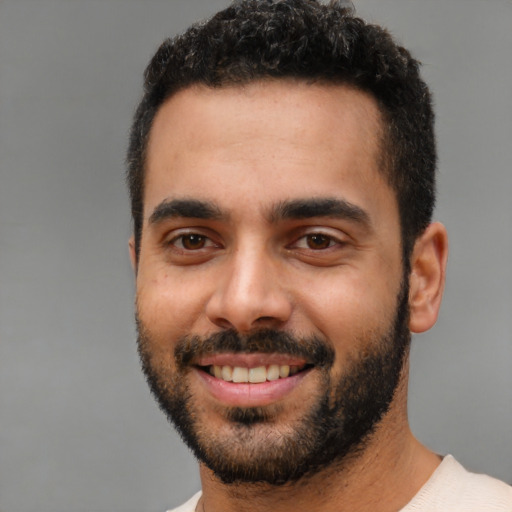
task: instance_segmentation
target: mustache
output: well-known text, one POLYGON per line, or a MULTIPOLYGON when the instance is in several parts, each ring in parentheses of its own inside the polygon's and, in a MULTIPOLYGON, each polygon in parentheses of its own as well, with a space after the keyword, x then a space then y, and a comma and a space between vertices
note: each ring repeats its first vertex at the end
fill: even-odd
POLYGON ((195 336, 185 336, 178 340, 175 349, 175 359, 177 367, 183 369, 189 365, 196 359, 216 353, 279 353, 304 358, 310 364, 322 367, 329 367, 333 365, 335 356, 334 350, 327 341, 317 336, 299 337, 286 332, 273 329, 264 329, 243 335, 232 329, 227 329, 205 337, 195 336))

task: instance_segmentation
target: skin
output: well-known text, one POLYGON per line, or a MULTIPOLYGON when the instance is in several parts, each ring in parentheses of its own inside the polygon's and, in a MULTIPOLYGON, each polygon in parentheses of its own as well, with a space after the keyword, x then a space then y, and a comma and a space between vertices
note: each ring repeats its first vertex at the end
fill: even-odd
MULTIPOLYGON (((327 338, 336 352, 332 378, 342 375, 351 357, 370 347, 360 345, 367 334, 384 332, 392 321, 402 277, 400 227, 396 196, 377 168, 380 113, 371 95, 340 85, 311 85, 290 81, 262 81, 243 86, 208 89, 197 85, 178 92, 162 106, 155 119, 150 136, 144 198, 144 220, 139 256, 135 254, 133 238, 129 245, 136 276, 138 317, 151 333, 153 363, 161 368, 174 368, 173 347, 180 337, 191 334, 205 336, 229 327, 243 333, 267 327, 327 338), (282 202, 332 198, 355 207, 363 216, 321 214, 305 218, 284 218, 276 213, 282 202), (194 199, 214 206, 219 215, 205 219, 187 215, 155 214, 171 201, 194 199), (193 233, 204 238, 182 238, 193 233)), ((406 362, 394 401, 365 450, 346 464, 282 488, 252 484, 225 486, 205 465, 200 466, 203 494, 198 510, 210 512, 243 510, 249 498, 252 510, 392 511, 403 507, 421 487, 439 464, 439 458, 414 439, 407 424, 407 366, 406 362)), ((435 324, 442 296, 447 256, 447 236, 443 226, 434 222, 417 241, 411 258, 409 327, 412 332, 423 332, 435 324)), ((266 404, 278 428, 285 432, 306 413, 318 394, 319 378, 315 368, 275 404, 266 404)), ((233 430, 225 415, 227 404, 214 397, 197 372, 191 371, 186 376, 201 423, 220 439, 228 440, 233 430)), ((272 434, 265 425, 254 430, 256 440, 272 434)))

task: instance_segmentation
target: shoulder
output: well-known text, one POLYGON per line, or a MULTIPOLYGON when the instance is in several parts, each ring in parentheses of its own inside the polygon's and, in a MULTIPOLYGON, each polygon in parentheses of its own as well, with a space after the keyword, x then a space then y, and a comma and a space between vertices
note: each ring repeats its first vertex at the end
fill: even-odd
POLYGON ((166 511, 168 512, 195 512, 196 507, 200 497, 201 497, 201 492, 199 492, 192 496, 187 502, 176 508, 171 510, 166 511))
POLYGON ((427 511, 479 512, 484 511, 488 512, 512 512, 512 487, 501 481, 486 475, 470 473, 451 456, 447 455, 431 477, 409 504, 402 512, 427 511))

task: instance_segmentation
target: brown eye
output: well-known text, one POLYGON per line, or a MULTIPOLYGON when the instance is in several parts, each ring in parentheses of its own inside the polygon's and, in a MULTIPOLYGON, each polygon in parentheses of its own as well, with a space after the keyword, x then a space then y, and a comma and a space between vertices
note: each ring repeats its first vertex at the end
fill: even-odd
POLYGON ((332 242, 331 237, 321 234, 310 234, 312 235, 307 235, 306 240, 308 248, 315 250, 319 250, 329 248, 332 242))
POLYGON ((206 244, 206 237, 198 234, 188 234, 180 237, 181 243, 184 249, 191 250, 198 250, 203 248, 206 244))

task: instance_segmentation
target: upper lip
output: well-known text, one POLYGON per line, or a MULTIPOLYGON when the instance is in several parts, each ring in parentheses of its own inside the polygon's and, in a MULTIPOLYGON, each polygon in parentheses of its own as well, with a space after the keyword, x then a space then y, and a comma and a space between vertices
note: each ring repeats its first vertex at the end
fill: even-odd
POLYGON ((219 353, 199 357, 194 363, 198 366, 226 366, 250 368, 254 368, 262 366, 279 365, 299 366, 307 364, 306 359, 299 357, 286 354, 274 353, 219 353))

